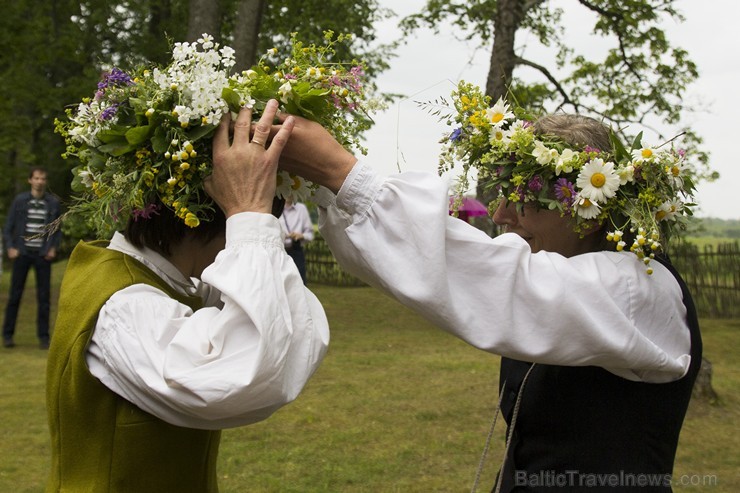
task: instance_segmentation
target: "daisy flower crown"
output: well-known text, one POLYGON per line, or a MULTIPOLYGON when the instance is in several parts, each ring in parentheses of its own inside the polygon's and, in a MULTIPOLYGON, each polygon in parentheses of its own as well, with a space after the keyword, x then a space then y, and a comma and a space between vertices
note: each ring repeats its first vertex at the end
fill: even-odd
MULTIPOLYGON (((157 201, 170 208, 189 228, 211 219, 215 205, 204 191, 203 181, 212 170, 212 138, 224 112, 235 114, 243 107, 253 108, 253 118, 258 118, 269 99, 278 99, 280 111, 299 115, 322 124, 342 144, 366 152, 359 144, 359 133, 370 125, 368 114, 378 104, 367 96, 363 80, 364 66, 361 62, 337 60, 336 44, 351 42, 353 36, 326 31, 323 45, 305 45, 291 35, 292 53, 280 63, 272 66, 267 61, 277 59, 277 50, 271 49, 250 69, 234 75, 235 51, 226 45, 222 47, 206 34, 193 43, 174 43, 171 62, 165 67, 138 67, 126 72, 116 67, 104 74, 93 96, 66 110, 67 119, 55 121, 56 129, 66 140, 65 158, 76 158, 80 164, 73 168, 72 190, 76 195, 68 213, 81 216, 101 239, 125 227, 130 218, 145 220, 156 213, 157 201)), ((277 178, 277 197, 305 200, 316 187, 299 177, 280 171, 277 178)))
POLYGON ((686 163, 685 152, 666 145, 657 148, 642 144, 640 134, 628 149, 610 132, 611 149, 600 149, 586 145, 573 145, 558 136, 537 133, 531 120, 517 117, 513 108, 502 98, 492 106, 479 87, 461 81, 452 95, 452 113, 446 121, 454 129, 443 137, 439 170, 441 174, 462 163, 462 173, 458 185, 458 198, 469 187, 470 171, 477 170, 477 183, 486 189, 498 191, 498 199, 488 205, 491 213, 503 198, 519 208, 529 204, 542 208, 559 211, 562 215, 573 218, 575 231, 581 233, 595 221, 605 225, 606 239, 618 251, 629 250, 642 259, 651 274, 650 260, 663 250, 669 239, 686 228, 686 218, 692 215, 693 171, 686 163))

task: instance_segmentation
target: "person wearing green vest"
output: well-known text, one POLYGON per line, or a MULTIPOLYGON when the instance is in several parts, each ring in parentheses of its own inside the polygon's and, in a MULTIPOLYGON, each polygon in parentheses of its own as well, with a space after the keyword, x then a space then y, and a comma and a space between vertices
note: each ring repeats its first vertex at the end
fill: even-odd
POLYGON ((266 150, 264 146, 278 104, 271 100, 250 139, 251 109, 241 109, 230 138, 229 122, 222 120, 213 141, 213 172, 203 185, 220 210, 216 217, 193 228, 155 199, 148 213, 130 218, 123 234, 117 232, 109 242, 81 242, 72 252, 61 288, 58 313, 47 366, 47 403, 52 455, 51 472, 46 492, 217 492, 216 464, 221 430, 260 421, 297 397, 325 355, 329 339, 328 323, 320 302, 304 285, 294 263, 285 252, 274 203, 278 157, 292 130, 289 122, 266 150))

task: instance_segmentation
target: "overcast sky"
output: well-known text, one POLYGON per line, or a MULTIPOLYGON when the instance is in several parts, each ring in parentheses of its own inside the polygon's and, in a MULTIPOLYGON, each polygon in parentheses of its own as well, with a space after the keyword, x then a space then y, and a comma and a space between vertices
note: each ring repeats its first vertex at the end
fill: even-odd
MULTIPOLYGON (((717 182, 701 184, 696 195, 699 206, 696 216, 740 220, 740 206, 733 200, 740 192, 734 188, 740 181, 740 145, 740 126, 738 117, 740 113, 740 45, 738 34, 740 23, 740 2, 736 0, 680 0, 675 3, 687 20, 681 24, 665 24, 671 42, 687 50, 699 69, 699 78, 685 94, 685 99, 705 111, 685 115, 685 119, 705 140, 705 148, 710 152, 711 167, 722 175, 717 182)), ((428 30, 421 31, 397 52, 399 56, 391 60, 391 69, 379 77, 378 83, 380 91, 405 94, 406 98, 395 104, 383 113, 375 115, 376 125, 368 134, 366 144, 369 150, 367 162, 384 174, 415 170, 436 171, 440 146, 438 140, 448 128, 418 107, 415 101, 427 101, 449 96, 455 82, 461 79, 484 86, 488 69, 490 46, 479 48, 474 44, 461 42, 454 37, 454 29, 450 28, 437 35, 428 30)), ((592 59, 602 59, 607 45, 589 35, 594 24, 589 12, 574 0, 559 0, 558 4, 565 10, 565 21, 569 27, 566 40, 577 52, 598 54, 592 59)), ((541 62, 553 58, 540 47, 535 39, 518 36, 517 44, 527 57, 541 62)), ((426 0, 379 0, 382 4, 403 15, 420 10, 426 0)), ((398 36, 396 19, 384 23, 378 32, 392 40, 398 36)), ((535 76, 520 69, 516 74, 522 78, 535 76)))

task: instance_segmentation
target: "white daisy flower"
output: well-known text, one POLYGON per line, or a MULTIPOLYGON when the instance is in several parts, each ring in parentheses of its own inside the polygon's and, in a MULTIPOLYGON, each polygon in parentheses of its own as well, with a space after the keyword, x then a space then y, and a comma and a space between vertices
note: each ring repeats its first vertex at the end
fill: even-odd
POLYGON ((489 139, 491 144, 494 145, 500 144, 507 145, 511 142, 511 130, 505 130, 499 127, 495 127, 492 131, 489 139))
POLYGON ((614 196, 620 185, 620 177, 614 170, 614 163, 608 162, 605 163, 602 158, 595 158, 587 163, 580 171, 576 181, 576 185, 580 190, 579 194, 593 202, 604 203, 608 199, 614 196))
POLYGON ((647 161, 651 161, 655 156, 655 149, 651 147, 642 147, 644 148, 632 150, 633 159, 638 162, 647 161))
POLYGON ((495 126, 501 126, 505 121, 514 117, 514 113, 510 111, 509 105, 500 97, 499 100, 491 107, 486 110, 486 117, 491 124, 495 126))
POLYGON ((305 200, 311 193, 308 182, 300 177, 289 173, 285 171, 279 171, 276 180, 276 196, 283 198, 292 198, 294 202, 305 200))
POLYGON ((575 197, 573 208, 577 216, 579 216, 585 219, 593 219, 597 217, 601 211, 601 207, 597 203, 593 202, 587 198, 583 197, 580 194, 575 197))
POLYGON ((685 169, 684 161, 680 160, 670 165, 666 166, 665 169, 669 182, 675 187, 682 189, 684 184, 684 181, 682 175, 685 169))
POLYGON ((666 221, 670 220, 675 221, 677 215, 681 212, 683 205, 679 200, 674 199, 667 201, 660 205, 658 209, 655 214, 656 220, 661 221, 666 221))

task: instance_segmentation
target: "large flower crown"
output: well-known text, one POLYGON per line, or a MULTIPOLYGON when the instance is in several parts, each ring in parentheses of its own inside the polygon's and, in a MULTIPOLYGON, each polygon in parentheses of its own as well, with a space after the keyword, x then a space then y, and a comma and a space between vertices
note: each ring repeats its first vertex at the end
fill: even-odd
POLYGON ((469 186, 470 170, 477 170, 477 182, 486 189, 498 191, 498 199, 488 206, 491 211, 503 198, 519 207, 528 204, 552 210, 573 218, 575 232, 582 232, 595 221, 606 225, 606 239, 612 243, 617 251, 628 249, 642 259, 651 274, 650 259, 663 250, 669 238, 685 228, 686 217, 692 214, 693 175, 685 160, 685 152, 665 145, 658 148, 642 145, 640 134, 628 149, 611 133, 612 149, 599 149, 588 146, 574 146, 554 135, 537 135, 530 119, 519 119, 508 103, 501 98, 491 107, 490 99, 472 84, 461 82, 452 94, 453 113, 446 122, 455 128, 442 139, 443 151, 440 160, 440 174, 462 162, 463 173, 459 181, 459 197, 469 186))
MULTIPOLYGON (((306 45, 292 37, 292 54, 273 69, 266 60, 277 57, 276 49, 269 50, 252 69, 232 75, 230 71, 235 63, 234 50, 227 46, 221 47, 206 33, 196 43, 174 43, 170 65, 163 68, 140 67, 128 73, 116 68, 104 74, 93 97, 85 99, 74 108, 67 110, 67 121, 56 121, 56 130, 66 139, 67 149, 64 157, 75 156, 81 164, 73 169, 72 190, 78 194, 69 212, 81 214, 101 238, 125 226, 129 218, 145 219, 156 212, 156 198, 192 228, 210 217, 214 204, 203 190, 203 179, 212 172, 212 137, 223 114, 229 111, 236 113, 242 107, 251 107, 258 118, 269 98, 279 99, 281 111, 299 115, 321 123, 344 145, 354 145, 364 152, 357 139, 360 132, 369 126, 367 114, 373 104, 366 96, 362 62, 336 60, 336 43, 349 42, 352 36, 326 32, 324 46, 306 45)), ((281 170, 278 176, 277 196, 303 201, 316 186, 281 170)))

